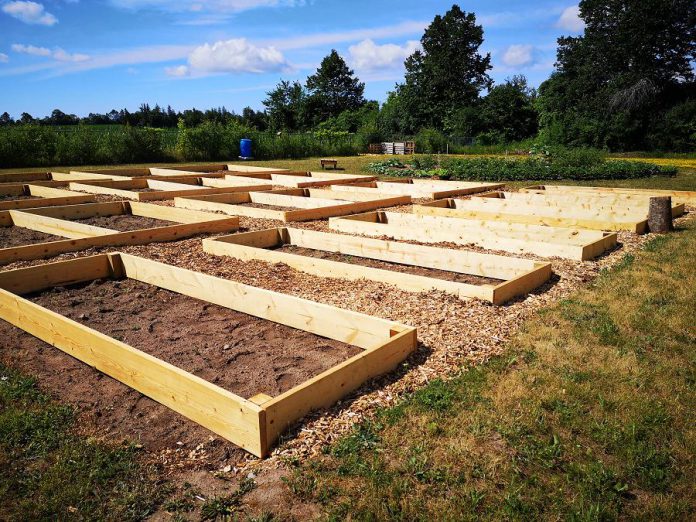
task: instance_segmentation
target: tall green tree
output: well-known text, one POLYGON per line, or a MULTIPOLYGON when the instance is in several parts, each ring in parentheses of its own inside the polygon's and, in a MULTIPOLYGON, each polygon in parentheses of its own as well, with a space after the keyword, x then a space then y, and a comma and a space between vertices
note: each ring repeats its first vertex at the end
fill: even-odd
POLYGON ((405 62, 406 72, 404 84, 398 87, 398 94, 402 99, 406 110, 413 119, 408 125, 412 132, 423 127, 442 129, 445 121, 453 112, 476 103, 482 89, 490 88, 493 83, 487 72, 492 68, 490 54, 483 55, 478 51, 483 41, 483 27, 476 24, 475 14, 464 12, 458 5, 454 5, 444 16, 437 15, 429 26, 421 39, 422 50, 415 51, 405 62))
POLYGON ((537 91, 529 88, 526 77, 519 75, 506 80, 506 82, 492 88, 482 101, 481 108, 481 117, 483 129, 487 141, 494 143, 506 143, 525 139, 536 135, 538 127, 538 115, 534 105, 537 91))
POLYGON ((317 125, 329 118, 336 117, 345 111, 355 111, 367 103, 364 94, 365 84, 359 80, 336 50, 332 50, 323 60, 315 73, 307 78, 306 87, 308 93, 307 102, 307 110, 313 125, 317 125))
POLYGON ((306 94, 302 85, 298 82, 291 82, 282 80, 272 91, 267 92, 267 98, 262 102, 266 108, 268 125, 271 130, 278 131, 292 131, 302 129, 304 122, 304 117, 306 98, 306 94))
POLYGON ((586 25, 583 35, 576 37, 563 37, 558 40, 556 71, 540 87, 539 105, 543 132, 549 139, 567 144, 605 146, 614 149, 650 148, 654 143, 654 131, 672 108, 695 97, 693 62, 696 57, 696 3, 692 0, 582 0, 579 5, 580 15, 586 25))

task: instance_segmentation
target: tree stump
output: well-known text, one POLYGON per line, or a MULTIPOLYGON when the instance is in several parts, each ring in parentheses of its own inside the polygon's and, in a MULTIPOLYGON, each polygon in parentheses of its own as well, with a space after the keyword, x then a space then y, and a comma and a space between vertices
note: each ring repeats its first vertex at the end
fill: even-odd
POLYGON ((674 230, 673 226, 671 198, 669 195, 665 197, 651 197, 649 201, 648 227, 651 233, 667 233, 674 230))

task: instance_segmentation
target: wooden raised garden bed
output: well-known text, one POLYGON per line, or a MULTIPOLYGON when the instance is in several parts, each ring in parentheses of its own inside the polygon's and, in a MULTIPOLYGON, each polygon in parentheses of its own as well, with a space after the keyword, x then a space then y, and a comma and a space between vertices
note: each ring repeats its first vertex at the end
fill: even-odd
POLYGON ((38 259, 95 247, 133 245, 175 240, 205 233, 232 232, 239 228, 239 219, 201 212, 135 202, 107 202, 55 207, 50 207, 18 211, 8 211, 0 212, 0 227, 19 227, 45 234, 51 234, 54 238, 37 243, 12 246, 0 249, 0 264, 6 264, 17 261, 38 259), (145 218, 146 224, 139 229, 123 231, 84 223, 99 218, 108 222, 104 217, 133 216, 137 225, 137 217, 145 218), (168 223, 159 223, 154 228, 147 223, 150 219, 168 223))
POLYGON ((10 183, 6 185, 0 185, 0 210, 9 210, 61 205, 77 204, 91 202, 95 200, 94 196, 68 190, 40 185, 26 184, 27 185, 10 183))
MULTIPOLYGON (((456 199, 445 199, 415 206, 413 210, 417 214, 501 221, 515 223, 521 223, 559 227, 575 227, 585 229, 615 231, 623 230, 641 234, 647 232, 647 207, 643 210, 629 208, 622 209, 615 206, 610 208, 585 208, 569 203, 553 203, 545 201, 543 196, 538 196, 541 199, 526 199, 525 196, 537 196, 531 194, 511 194, 499 193, 498 197, 474 197, 468 200, 456 199)), ((684 205, 678 205, 673 210, 673 214, 680 215, 684 212, 684 205)))
POLYGON ((431 247, 375 239, 289 228, 275 228, 202 240, 205 252, 217 255, 228 256, 243 260, 253 259, 271 263, 282 263, 304 272, 323 277, 333 277, 353 280, 363 279, 392 284, 406 291, 425 292, 438 289, 461 298, 477 298, 496 304, 501 304, 515 297, 529 292, 547 281, 551 275, 551 265, 524 259, 465 251, 431 247), (420 270, 421 275, 351 263, 294 254, 276 250, 286 246, 382 261, 389 263, 431 270, 420 270), (494 283, 477 284, 434 277, 440 270, 453 275, 474 276, 467 279, 485 278, 499 280, 494 283))
POLYGON ((613 187, 566 186, 564 185, 538 185, 525 188, 521 190, 522 192, 542 194, 574 194, 580 196, 600 196, 610 198, 621 198, 640 199, 645 197, 672 196, 673 203, 684 204, 691 206, 696 207, 696 191, 661 190, 657 189, 633 189, 613 187))
POLYGON ((226 280, 126 254, 114 253, 81 258, 0 273, 0 318, 46 342, 194 421, 259 457, 266 456, 277 439, 287 428, 312 410, 330 406, 370 379, 395 369, 417 347, 416 329, 394 322, 226 280), (357 347, 362 351, 343 362, 274 397, 261 393, 248 398, 239 396, 173 365, 20 296, 56 287, 63 287, 95 280, 125 278, 135 280, 249 315, 357 347))
POLYGON ((405 194, 410 195, 414 198, 431 199, 439 199, 459 195, 465 195, 494 190, 504 187, 504 183, 489 183, 431 180, 412 179, 414 180, 380 181, 376 181, 368 183, 361 183, 348 186, 337 186, 332 190, 372 193, 405 194))
POLYGON ((265 172, 230 172, 225 179, 229 179, 237 177, 242 178, 255 178, 258 180, 265 180, 275 185, 296 188, 306 188, 350 184, 360 182, 369 182, 376 179, 376 176, 356 175, 350 174, 319 172, 291 171, 265 172))
POLYGON ((388 212, 371 212, 347 217, 331 218, 329 224, 331 229, 347 233, 432 243, 449 242, 462 245, 473 245, 487 249, 505 251, 515 253, 529 253, 544 257, 559 257, 578 260, 591 260, 617 245, 617 233, 501 222, 388 212))
POLYGON ((223 187, 208 185, 215 180, 205 178, 185 178, 175 182, 158 179, 144 179, 73 182, 69 183, 71 190, 115 196, 138 201, 152 201, 174 199, 175 197, 202 194, 218 194, 254 190, 272 190, 272 185, 261 185, 257 184, 239 185, 227 184, 223 187))
POLYGON ((284 222, 305 221, 345 215, 397 205, 409 204, 412 199, 408 196, 396 196, 373 200, 339 200, 337 195, 331 191, 312 189, 290 189, 286 190, 263 192, 244 192, 229 194, 206 195, 175 198, 175 206, 190 209, 219 212, 232 215, 263 219, 279 220, 284 222), (326 193, 335 194, 334 199, 325 199, 326 193), (249 205, 259 205, 265 208, 257 208, 249 205))

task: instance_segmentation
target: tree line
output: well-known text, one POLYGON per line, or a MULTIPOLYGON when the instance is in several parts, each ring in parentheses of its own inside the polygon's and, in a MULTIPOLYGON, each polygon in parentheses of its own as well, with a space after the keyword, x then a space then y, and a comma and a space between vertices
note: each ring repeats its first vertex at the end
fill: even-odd
POLYGON ((131 112, 126 109, 114 110, 104 114, 92 113, 85 117, 79 117, 73 114, 67 114, 58 109, 53 110, 51 114, 43 118, 36 118, 25 112, 15 121, 6 111, 0 117, 0 126, 7 126, 15 124, 28 125, 65 126, 84 124, 89 125, 127 125, 135 127, 164 128, 176 128, 181 120, 188 127, 194 127, 207 122, 226 124, 233 122, 263 131, 267 129, 266 116, 263 111, 255 111, 249 107, 245 108, 241 115, 222 107, 209 109, 204 111, 194 108, 179 112, 175 111, 169 106, 165 109, 157 105, 151 108, 149 104, 142 104, 137 111, 131 112))
MULTIPOLYGON (((496 86, 490 76, 491 55, 480 51, 485 35, 475 16, 455 5, 443 15, 437 15, 421 37, 421 48, 406 59, 404 80, 396 85, 383 104, 365 99, 365 88, 337 51, 332 50, 305 82, 281 80, 265 97, 263 112, 246 107, 240 116, 223 108, 176 112, 143 104, 135 114, 124 110, 80 118, 54 110, 51 116, 38 121, 25 113, 17 123, 39 123, 51 125, 92 124, 124 124, 147 127, 193 127, 206 123, 225 125, 232 123, 256 130, 284 133, 312 131, 329 135, 356 133, 366 143, 415 137, 417 141, 428 143, 431 150, 439 148, 447 136, 475 137, 480 144, 512 143, 534 138, 544 143, 603 148, 613 150, 696 150, 696 79, 693 66, 696 56, 696 3, 690 0, 582 0, 578 7, 586 28, 580 36, 559 38, 555 68, 550 77, 536 89, 530 88, 524 76, 515 76, 496 86)), ((0 118, 1 125, 15 124, 6 112, 0 118)))

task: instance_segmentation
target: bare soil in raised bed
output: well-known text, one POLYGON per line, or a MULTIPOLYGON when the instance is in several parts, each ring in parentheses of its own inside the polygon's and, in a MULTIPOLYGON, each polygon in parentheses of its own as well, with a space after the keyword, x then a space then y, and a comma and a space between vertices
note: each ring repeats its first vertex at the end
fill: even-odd
POLYGON ((274 250, 282 252, 316 258, 353 264, 368 267, 381 269, 415 275, 435 278, 460 283, 464 283, 478 285, 490 284, 495 285, 503 282, 502 280, 455 272, 416 266, 395 263, 361 257, 300 247, 292 245, 284 245, 274 250))
POLYGON ((66 238, 53 235, 18 226, 12 226, 8 227, 0 227, 0 248, 5 248, 14 247, 46 242, 64 240, 66 238))
POLYGON ((28 195, 18 195, 4 194, 0 194, 0 201, 10 201, 19 200, 38 199, 38 196, 28 195))
POLYGON ((123 215, 103 216, 93 217, 75 220, 74 221, 80 223, 106 228, 122 231, 128 231, 176 225, 179 223, 152 218, 127 214, 121 214, 123 215))
MULTIPOLYGON (((84 284, 54 288, 26 297, 34 302, 163 360, 245 398, 261 393, 276 396, 362 351, 360 348, 258 318, 130 279, 122 280, 99 280, 84 284)), ((155 452, 178 447, 176 443, 211 440, 211 432, 113 379, 0 320, 0 338, 5 346, 14 348, 5 352, 6 363, 17 364, 21 359, 23 368, 39 379, 43 388, 59 394, 60 400, 77 406, 82 413, 81 419, 88 430, 110 438, 124 438, 142 443, 149 451, 155 452)), ((206 445, 209 464, 245 458, 245 453, 234 445, 214 436, 214 442, 206 445)))
POLYGON ((237 205, 252 208, 263 209, 281 211, 295 211, 300 209, 294 207, 280 206, 264 204, 258 203, 251 202, 247 203, 241 203, 237 205))

